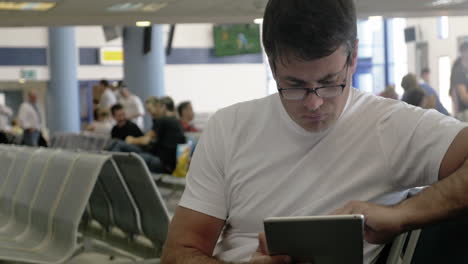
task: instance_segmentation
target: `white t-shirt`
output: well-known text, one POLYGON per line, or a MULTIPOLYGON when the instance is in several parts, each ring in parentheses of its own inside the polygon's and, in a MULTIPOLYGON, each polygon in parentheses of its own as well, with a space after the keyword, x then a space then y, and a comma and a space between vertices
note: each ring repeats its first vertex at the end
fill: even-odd
MULTIPOLYGON (((427 111, 393 100, 383 98, 351 89, 347 104, 337 123, 326 131, 318 133, 309 133, 294 122, 289 116, 282 105, 278 93, 262 99, 234 105, 219 111, 209 122, 198 144, 189 170, 185 192, 180 202, 181 206, 221 219, 226 219, 227 226, 215 249, 215 256, 225 261, 248 261, 258 246, 257 234, 263 231, 263 219, 272 216, 293 216, 326 215, 353 199, 387 205, 398 203, 406 197, 408 188, 433 184, 437 179, 441 161, 453 139, 466 124, 432 110, 427 111)), ((365 263, 371 263, 381 250, 382 246, 365 244, 365 263)))
POLYGON ((111 107, 117 103, 117 99, 114 93, 111 89, 112 88, 106 88, 101 96, 100 100, 99 105, 101 108, 109 110, 111 107))
POLYGON ((142 130, 144 130, 143 116, 141 116, 145 113, 143 104, 141 100, 138 96, 134 95, 131 95, 127 98, 121 97, 120 101, 124 108, 127 118, 137 115, 142 115, 138 117, 131 120, 133 122, 142 130))
POLYGON ((36 105, 36 109, 31 103, 27 102, 23 102, 20 106, 18 113, 18 119, 20 122, 22 128, 24 129, 28 129, 33 128, 39 130, 41 130, 42 125, 41 123, 42 117, 41 119, 41 114, 36 105))

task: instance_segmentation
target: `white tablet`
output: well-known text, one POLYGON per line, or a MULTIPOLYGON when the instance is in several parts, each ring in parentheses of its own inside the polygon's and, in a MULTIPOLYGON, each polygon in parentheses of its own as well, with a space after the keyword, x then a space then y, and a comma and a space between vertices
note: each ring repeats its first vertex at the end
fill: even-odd
POLYGON ((273 217, 264 219, 264 227, 269 251, 271 255, 287 255, 292 257, 296 262, 308 262, 316 264, 363 264, 363 239, 364 215, 336 215, 334 216, 315 216, 293 217, 273 217))

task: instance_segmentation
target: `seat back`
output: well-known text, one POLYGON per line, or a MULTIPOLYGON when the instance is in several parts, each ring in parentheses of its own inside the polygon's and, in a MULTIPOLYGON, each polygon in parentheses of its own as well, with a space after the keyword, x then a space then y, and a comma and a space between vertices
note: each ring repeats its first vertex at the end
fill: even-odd
POLYGON ((113 213, 115 225, 128 234, 141 234, 140 214, 132 196, 131 196, 127 186, 122 177, 114 161, 105 164, 102 173, 99 177, 99 179, 106 194, 110 201, 113 213))
POLYGON ((31 159, 33 155, 37 153, 38 150, 32 151, 29 149, 18 149, 17 157, 12 165, 4 182, 0 189, 0 213, 2 216, 0 219, 0 226, 3 226, 8 223, 13 214, 13 198, 20 185, 25 177, 26 177, 30 170, 31 159))
POLYGON ((104 164, 109 163, 111 159, 109 155, 87 153, 84 155, 80 155, 79 159, 75 162, 73 170, 60 194, 59 201, 52 209, 53 219, 53 223, 49 223, 49 230, 53 230, 48 234, 50 242, 46 246, 53 249, 57 258, 63 258, 71 254, 74 250, 77 239, 77 231, 81 217, 84 213, 92 191, 104 164))
POLYGON ((140 209, 141 214, 143 233, 158 247, 162 247, 167 237, 168 228, 170 221, 169 214, 162 197, 157 188, 146 165, 141 157, 133 153, 128 154, 120 153, 115 153, 113 157, 127 184, 131 193, 140 209))
POLYGON ((96 183, 90 198, 90 209, 91 217, 97 221, 108 231, 114 224, 114 218, 112 214, 112 210, 110 201, 107 194, 106 194, 101 182, 98 180, 96 183))
POLYGON ((39 193, 37 188, 46 176, 46 175, 50 161, 54 155, 58 155, 61 151, 59 150, 53 151, 42 149, 37 149, 35 153, 31 159, 27 174, 23 180, 23 184, 20 184, 13 199, 14 203, 13 217, 12 220, 16 223, 25 226, 28 221, 28 216, 30 212, 31 205, 36 198, 39 193))
POLYGON ((19 148, 13 147, 7 147, 7 145, 1 145, 0 143, 0 167, 2 171, 2 173, 0 173, 0 190, 8 177, 11 168, 12 168, 16 158, 19 148))
POLYGON ((421 230, 416 230, 411 232, 410 240, 408 244, 408 248, 405 253, 403 263, 421 264, 444 263, 468 263, 468 217, 459 217, 459 218, 426 227, 421 230), (412 241, 415 246, 413 253, 411 246, 412 241))
MULTIPOLYGON (((31 208, 31 212, 28 218, 28 228, 18 239, 22 241, 32 239, 28 236, 31 234, 29 229, 39 230, 40 233, 46 235, 49 231, 49 226, 52 216, 52 209, 57 207, 57 205, 60 201, 61 194, 63 191, 73 171, 75 164, 81 154, 63 151, 60 155, 56 155, 50 160, 46 176, 37 187, 39 194, 33 202, 31 208)), ((36 236, 35 239, 39 242, 43 237, 36 236)))

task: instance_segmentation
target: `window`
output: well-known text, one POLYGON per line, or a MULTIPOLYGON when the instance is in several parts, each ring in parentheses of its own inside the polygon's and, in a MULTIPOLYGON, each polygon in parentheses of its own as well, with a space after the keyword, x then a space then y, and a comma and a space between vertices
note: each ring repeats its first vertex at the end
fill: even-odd
POLYGON ((438 35, 439 39, 447 39, 449 35, 449 20, 447 16, 442 16, 438 18, 438 35))
POLYGON ((450 96, 449 95, 450 84, 451 66, 451 61, 449 56, 441 56, 443 57, 439 57, 438 64, 439 77, 438 75, 439 83, 439 94, 441 102, 450 113, 452 112, 452 101, 450 96))

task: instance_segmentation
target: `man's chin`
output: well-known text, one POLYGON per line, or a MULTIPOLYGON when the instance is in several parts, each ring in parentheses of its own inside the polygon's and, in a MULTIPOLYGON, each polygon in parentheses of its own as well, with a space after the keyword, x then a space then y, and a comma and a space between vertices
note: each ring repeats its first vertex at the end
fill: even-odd
POLYGON ((332 120, 323 120, 325 121, 311 122, 307 122, 302 125, 303 128, 307 131, 313 133, 317 133, 322 132, 326 130, 331 127, 334 123, 332 120))

